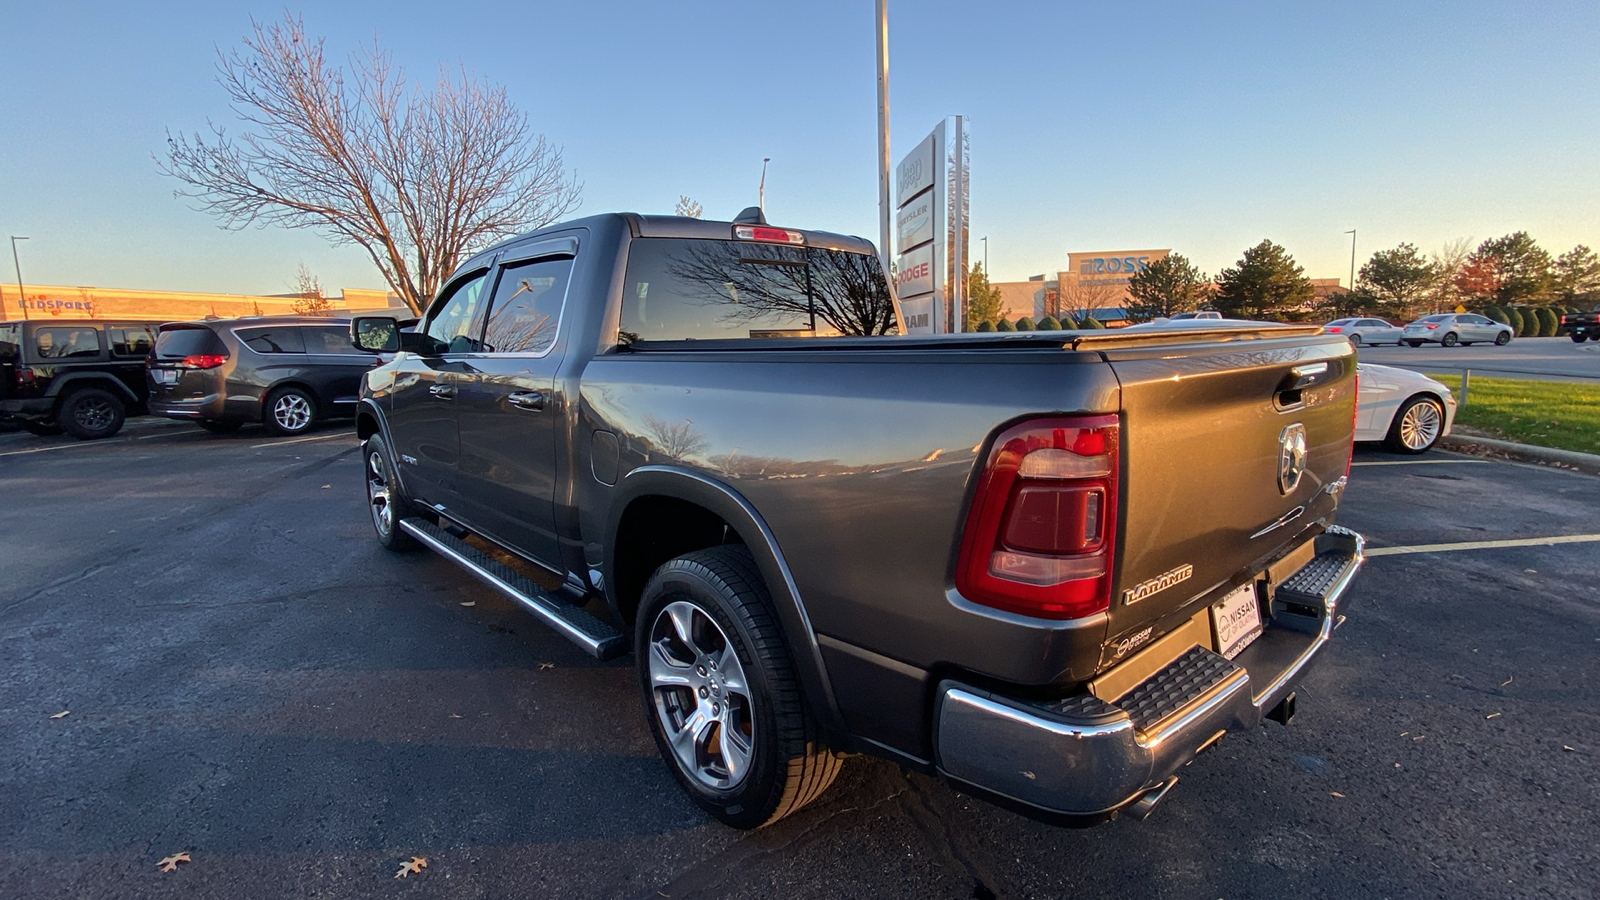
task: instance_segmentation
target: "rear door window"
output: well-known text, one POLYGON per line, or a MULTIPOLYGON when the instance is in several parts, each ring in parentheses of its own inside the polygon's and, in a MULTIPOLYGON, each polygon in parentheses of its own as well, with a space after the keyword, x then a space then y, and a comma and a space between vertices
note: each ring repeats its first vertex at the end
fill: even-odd
POLYGON ((351 354, 370 358, 370 354, 360 351, 351 344, 349 325, 329 326, 305 326, 301 329, 306 352, 316 354, 351 354))
POLYGON ((301 328, 289 325, 237 329, 235 333, 243 344, 256 352, 265 354, 302 353, 307 351, 301 328))
POLYGON ((34 338, 36 352, 41 359, 97 358, 101 350, 99 329, 92 327, 48 327, 38 329, 34 338))
POLYGON ((875 257, 852 252, 746 241, 646 238, 631 243, 621 314, 620 343, 644 340, 723 339, 887 333, 896 324, 885 280, 875 257))
POLYGON ((162 328, 157 337, 155 348, 155 354, 158 359, 182 359, 190 356, 205 355, 225 355, 225 347, 215 333, 205 326, 178 326, 162 328))
POLYGON ((512 352, 544 355, 554 345, 573 261, 569 258, 541 259, 503 266, 488 318, 483 341, 482 352, 512 352))
POLYGON ((107 330, 113 357, 132 358, 144 357, 149 354, 154 342, 154 326, 129 326, 107 330))

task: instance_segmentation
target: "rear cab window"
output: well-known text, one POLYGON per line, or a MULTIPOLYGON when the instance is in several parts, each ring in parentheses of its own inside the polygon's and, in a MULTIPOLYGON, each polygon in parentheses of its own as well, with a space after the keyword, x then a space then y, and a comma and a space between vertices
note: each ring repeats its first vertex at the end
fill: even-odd
POLYGON ((71 327, 41 327, 35 333, 33 341, 35 354, 41 359, 95 359, 101 354, 100 330, 93 326, 75 326, 71 327))
POLYGON ((875 256, 847 251, 751 241, 668 238, 637 238, 630 244, 618 342, 733 339, 883 334, 892 331, 896 323, 883 272, 875 256))
POLYGON ((148 355, 154 344, 154 326, 123 326, 109 329, 107 333, 112 356, 122 358, 140 358, 148 355))

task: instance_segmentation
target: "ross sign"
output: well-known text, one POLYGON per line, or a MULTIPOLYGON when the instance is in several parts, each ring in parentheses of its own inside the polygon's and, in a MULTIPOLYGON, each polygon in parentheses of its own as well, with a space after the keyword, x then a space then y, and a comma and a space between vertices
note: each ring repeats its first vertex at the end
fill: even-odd
POLYGON ((908 334, 942 334, 962 331, 965 321, 965 267, 968 255, 968 197, 969 149, 964 117, 955 116, 944 119, 896 168, 897 223, 896 292, 908 334))
POLYGON ((925 194, 904 207, 897 214, 897 227, 898 245, 903 253, 908 248, 915 247, 932 240, 934 235, 933 218, 933 194, 925 194))
POLYGON ((907 156, 901 162, 896 170, 896 206, 904 206, 907 201, 928 188, 933 186, 935 177, 935 158, 934 135, 930 134, 907 156))
POLYGON ((926 245, 901 254, 897 262, 895 279, 897 296, 912 297, 924 294, 931 294, 934 290, 934 246, 926 245))

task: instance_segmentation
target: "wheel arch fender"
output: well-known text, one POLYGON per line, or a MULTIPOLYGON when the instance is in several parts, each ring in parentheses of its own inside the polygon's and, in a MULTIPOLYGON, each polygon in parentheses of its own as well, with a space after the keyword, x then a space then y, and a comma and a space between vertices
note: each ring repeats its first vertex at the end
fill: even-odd
POLYGON ((641 502, 656 499, 692 505, 720 519, 750 551, 764 579, 787 646, 813 712, 828 732, 843 734, 842 720, 827 674, 816 635, 789 566, 774 535, 754 506, 733 488, 701 473, 670 466, 641 466, 620 479, 607 515, 601 570, 607 601, 630 625, 639 597, 630 595, 630 579, 619 573, 618 552, 631 510, 637 510, 641 502))
MULTIPOLYGON (((405 481, 405 474, 398 458, 398 452, 386 417, 380 405, 368 397, 363 397, 358 402, 355 414, 355 427, 358 440, 364 443, 367 439, 375 435, 380 436, 395 458, 390 460, 394 476, 403 492, 410 493, 405 481)), ((361 465, 366 466, 366 457, 363 451, 361 465)))
POLYGON ((70 373, 60 376, 51 384, 49 396, 59 401, 78 389, 92 387, 104 389, 115 395, 129 408, 142 406, 143 402, 137 396, 128 386, 116 378, 95 372, 70 373))

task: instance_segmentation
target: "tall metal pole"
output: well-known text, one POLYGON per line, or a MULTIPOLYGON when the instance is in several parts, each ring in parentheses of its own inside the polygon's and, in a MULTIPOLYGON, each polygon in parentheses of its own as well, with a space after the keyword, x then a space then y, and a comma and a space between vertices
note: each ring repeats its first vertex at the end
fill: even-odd
POLYGON ((1354 293, 1355 285, 1355 270, 1356 248, 1356 230, 1354 228, 1346 233, 1352 236, 1351 266, 1350 269, 1350 290, 1354 293))
POLYGON ((988 237, 984 235, 981 239, 984 246, 984 262, 983 266, 986 279, 989 278, 990 272, 987 252, 988 244, 987 245, 988 237))
POLYGON ((887 0, 876 0, 877 92, 878 124, 879 187, 880 237, 879 247, 882 268, 885 275, 900 334, 907 333, 893 275, 891 239, 891 221, 892 209, 890 187, 891 170, 889 132, 888 67, 887 0))
POLYGON ((16 245, 17 241, 30 239, 25 236, 10 236, 11 246, 13 253, 14 263, 19 293, 19 305, 21 306, 24 320, 29 319, 24 295, 23 282, 16 245))
POLYGON ((764 183, 767 166, 771 158, 764 158, 760 183, 758 187, 758 207, 764 214, 764 183))

